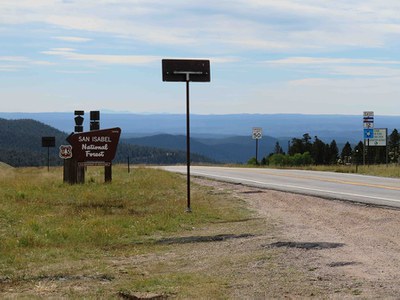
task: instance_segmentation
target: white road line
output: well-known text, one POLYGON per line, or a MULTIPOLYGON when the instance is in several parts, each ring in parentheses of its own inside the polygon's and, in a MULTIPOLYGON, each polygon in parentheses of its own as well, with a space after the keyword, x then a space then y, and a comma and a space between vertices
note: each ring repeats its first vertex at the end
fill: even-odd
POLYGON ((400 202, 400 200, 396 199, 387 198, 371 196, 363 195, 359 194, 347 193, 334 191, 317 189, 310 188, 299 186, 280 184, 268 182, 264 182, 248 179, 236 177, 223 176, 195 171, 191 171, 193 175, 198 175, 208 177, 212 177, 220 179, 226 179, 230 180, 241 181, 257 184, 269 186, 275 186, 283 188, 291 188, 309 191, 320 192, 330 193, 330 194, 346 196, 356 197, 360 197, 368 199, 377 200, 400 202))

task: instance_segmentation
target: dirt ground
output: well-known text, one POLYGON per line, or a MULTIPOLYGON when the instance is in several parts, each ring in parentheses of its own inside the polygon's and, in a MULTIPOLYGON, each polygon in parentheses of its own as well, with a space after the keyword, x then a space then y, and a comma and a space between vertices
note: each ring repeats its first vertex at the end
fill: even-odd
POLYGON ((268 224, 273 224, 273 228, 266 228, 262 235, 247 240, 248 249, 241 248, 237 251, 251 251, 256 247, 278 248, 278 267, 274 269, 275 274, 265 274, 262 262, 242 272, 251 272, 256 280, 247 290, 239 287, 233 292, 233 296, 248 298, 267 298, 271 297, 286 298, 293 298, 314 296, 326 298, 350 298, 357 297, 374 299, 379 298, 400 298, 400 210, 368 206, 280 192, 229 184, 201 179, 196 181, 203 185, 212 186, 217 190, 229 191, 233 196, 243 199, 256 213, 261 218, 266 218, 268 224), (287 277, 290 282, 281 277, 287 277))

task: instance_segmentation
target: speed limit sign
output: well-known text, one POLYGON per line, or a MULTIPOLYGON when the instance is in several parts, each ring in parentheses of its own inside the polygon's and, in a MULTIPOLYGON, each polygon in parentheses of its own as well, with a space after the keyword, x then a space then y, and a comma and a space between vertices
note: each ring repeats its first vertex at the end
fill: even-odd
POLYGON ((262 137, 262 128, 258 127, 254 127, 252 130, 252 139, 261 139, 262 137))

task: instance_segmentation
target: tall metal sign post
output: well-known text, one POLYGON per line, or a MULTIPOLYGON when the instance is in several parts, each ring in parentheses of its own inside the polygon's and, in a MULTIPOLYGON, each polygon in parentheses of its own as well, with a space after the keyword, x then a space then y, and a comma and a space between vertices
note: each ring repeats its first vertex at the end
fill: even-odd
POLYGON ((374 129, 373 131, 374 125, 374 112, 372 111, 364 111, 363 114, 363 118, 364 138, 364 142, 363 161, 363 165, 365 165, 366 159, 366 153, 368 153, 369 141, 370 139, 374 138, 374 129), (365 147, 366 143, 365 143, 367 140, 367 147, 365 147))
POLYGON ((256 141, 256 165, 258 165, 258 142, 262 137, 262 128, 258 127, 253 127, 252 130, 252 139, 255 139, 256 141))
POLYGON ((187 212, 191 212, 190 193, 190 119, 189 94, 189 82, 210 82, 210 60, 197 60, 175 59, 162 59, 162 80, 168 82, 186 82, 186 122, 187 166, 187 212))

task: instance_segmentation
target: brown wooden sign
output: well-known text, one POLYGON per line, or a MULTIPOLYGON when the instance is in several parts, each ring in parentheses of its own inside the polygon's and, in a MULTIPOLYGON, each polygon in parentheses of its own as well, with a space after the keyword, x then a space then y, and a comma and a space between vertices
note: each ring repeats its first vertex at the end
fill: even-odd
POLYGON ((116 152, 121 132, 121 129, 117 127, 117 128, 106 129, 102 130, 96 130, 88 132, 79 133, 71 134, 66 140, 72 145, 73 159, 79 162, 110 162, 114 159, 116 152))

